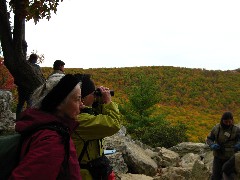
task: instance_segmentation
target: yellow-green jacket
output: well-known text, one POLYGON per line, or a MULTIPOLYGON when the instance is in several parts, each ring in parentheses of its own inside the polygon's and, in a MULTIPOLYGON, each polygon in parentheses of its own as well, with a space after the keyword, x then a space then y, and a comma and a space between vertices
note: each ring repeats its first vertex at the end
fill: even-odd
MULTIPOLYGON (((87 113, 82 113, 78 116, 77 120, 79 123, 79 125, 75 132, 74 134, 73 132, 72 138, 76 147, 78 158, 83 148, 84 142, 85 141, 90 140, 89 145, 88 143, 87 151, 89 155, 90 160, 96 159, 97 158, 102 155, 103 151, 103 144, 102 139, 105 137, 110 136, 116 133, 120 130, 121 122, 121 115, 119 111, 118 106, 116 103, 112 102, 108 104, 106 104, 100 105, 101 112, 99 115, 95 115, 87 113)), ((90 174, 87 169, 83 169, 81 167, 81 173, 82 179, 86 180, 90 180, 92 179, 90 174)), ((85 164, 89 161, 86 151, 82 159, 81 164, 85 164)))

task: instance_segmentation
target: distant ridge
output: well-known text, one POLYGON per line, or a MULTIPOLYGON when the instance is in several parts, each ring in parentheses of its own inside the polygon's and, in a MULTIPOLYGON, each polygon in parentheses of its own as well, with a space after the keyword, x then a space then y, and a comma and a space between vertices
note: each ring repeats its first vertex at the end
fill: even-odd
MULTIPOLYGON (((166 118, 174 123, 178 120, 187 124, 189 128, 188 132, 190 141, 198 142, 202 142, 211 129, 213 125, 219 122, 221 116, 224 111, 233 111, 235 122, 240 122, 240 69, 223 71, 221 70, 210 70, 168 66, 145 66, 141 67, 109 68, 93 68, 89 69, 73 68, 65 68, 66 73, 85 73, 92 74, 92 77, 97 85, 103 85, 115 90, 114 100, 120 103, 120 99, 125 98, 127 99, 127 95, 123 92, 126 86, 131 86, 131 81, 135 80, 135 75, 139 73, 148 76, 150 73, 155 75, 159 78, 155 81, 159 86, 159 96, 161 97, 156 114, 163 113, 167 115, 166 118), (125 77, 128 75, 129 79, 125 77)), ((43 71, 46 76, 51 73, 52 68, 43 68, 43 71)))

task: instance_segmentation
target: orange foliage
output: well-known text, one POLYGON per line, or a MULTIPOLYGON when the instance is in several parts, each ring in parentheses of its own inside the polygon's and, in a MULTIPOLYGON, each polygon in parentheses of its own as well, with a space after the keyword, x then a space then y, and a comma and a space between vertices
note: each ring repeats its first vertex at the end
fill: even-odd
MULTIPOLYGON (((131 86, 133 81, 136 81, 136 74, 142 74, 147 76, 151 74, 157 75, 159 77, 156 83, 159 85, 159 95, 161 100, 157 105, 156 112, 153 114, 165 114, 167 120, 174 124, 179 121, 187 125, 188 129, 187 133, 188 135, 189 141, 198 142, 203 142, 207 135, 215 124, 219 123, 222 113, 228 110, 233 112, 234 118, 236 123, 240 122, 240 100, 239 96, 240 92, 240 71, 212 71, 201 69, 195 69, 164 66, 152 66, 148 67, 137 67, 115 68, 93 68, 89 69, 75 68, 65 68, 65 73, 86 73, 91 75, 97 86, 102 85, 106 86, 115 91, 114 101, 121 103, 128 99, 128 95, 124 91, 127 87, 131 86)), ((45 78, 52 72, 52 68, 42 68, 45 78)))
POLYGON ((11 89, 15 88, 14 80, 13 77, 5 66, 4 63, 4 59, 0 57, 0 89, 9 90, 13 90, 11 89))

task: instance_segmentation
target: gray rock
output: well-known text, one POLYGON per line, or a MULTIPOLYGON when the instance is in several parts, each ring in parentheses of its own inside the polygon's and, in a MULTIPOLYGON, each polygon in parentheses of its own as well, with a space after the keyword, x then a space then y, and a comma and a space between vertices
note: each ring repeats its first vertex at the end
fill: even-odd
POLYGON ((137 145, 131 142, 126 142, 126 148, 127 146, 126 152, 127 153, 123 155, 125 161, 128 165, 128 168, 132 170, 131 171, 137 174, 144 174, 150 176, 154 176, 157 172, 157 164, 146 154, 144 150, 137 145))
POLYGON ((11 112, 12 94, 11 92, 3 90, 0 90, 0 132, 7 131, 14 131, 14 126, 16 117, 15 113, 13 113, 11 112))

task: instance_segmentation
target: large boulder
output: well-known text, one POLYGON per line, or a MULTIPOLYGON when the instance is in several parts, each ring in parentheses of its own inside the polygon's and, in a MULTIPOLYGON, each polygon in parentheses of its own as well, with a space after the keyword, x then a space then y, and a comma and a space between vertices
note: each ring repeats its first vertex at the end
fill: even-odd
POLYGON ((209 180, 211 177, 211 173, 208 168, 202 161, 198 160, 196 160, 193 166, 191 174, 191 180, 209 180))
POLYGON ((12 113, 11 109, 12 97, 12 93, 8 91, 4 90, 0 90, 0 133, 4 131, 13 131, 14 129, 14 125, 16 117, 15 113, 12 113))
POLYGON ((197 160, 201 160, 201 157, 197 154, 189 153, 185 155, 181 158, 180 166, 186 168, 192 168, 194 164, 197 160))
POLYGON ((173 151, 178 153, 180 156, 181 157, 185 155, 186 154, 190 153, 199 154, 201 156, 203 156, 206 151, 209 151, 209 147, 206 144, 202 143, 185 142, 181 142, 183 143, 177 144, 177 145, 170 148, 169 149, 173 151))
POLYGON ((167 168, 162 168, 160 173, 159 176, 155 176, 154 179, 155 180, 185 180, 190 179, 191 174, 191 170, 190 168, 176 167, 165 167, 167 168))
POLYGON ((157 172, 157 165, 151 157, 149 157, 145 151, 137 145, 131 142, 126 142, 126 148, 127 146, 126 152, 127 153, 123 155, 125 161, 128 165, 128 167, 131 171, 132 172, 138 174, 144 174, 150 176, 154 176, 157 172))
POLYGON ((160 157, 161 161, 158 162, 158 165, 162 167, 177 166, 179 166, 180 158, 179 154, 175 152, 170 150, 163 147, 158 147, 154 150, 158 152, 158 156, 160 157))

